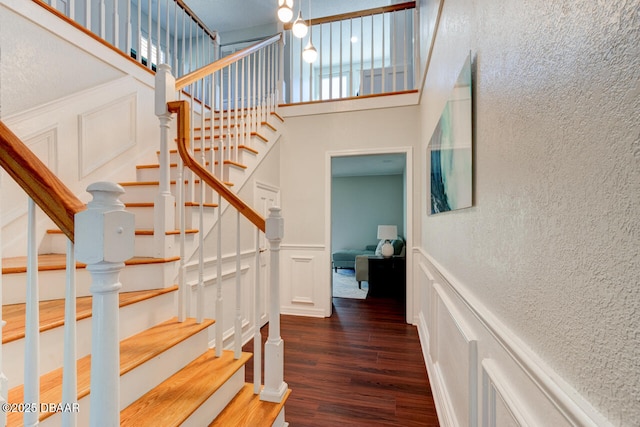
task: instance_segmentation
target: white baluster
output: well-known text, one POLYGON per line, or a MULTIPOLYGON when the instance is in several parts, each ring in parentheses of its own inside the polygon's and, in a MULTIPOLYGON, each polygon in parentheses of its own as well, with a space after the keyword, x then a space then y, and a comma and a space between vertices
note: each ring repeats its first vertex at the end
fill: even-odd
POLYGON ((223 341, 223 308, 222 285, 222 225, 221 221, 222 211, 222 199, 220 194, 218 194, 217 221, 217 247, 216 251, 217 263, 216 292, 216 303, 215 305, 216 319, 215 326, 216 324, 215 334, 216 332, 215 346, 216 356, 221 358, 224 344, 223 341))
MULTIPOLYGON (((76 267, 74 249, 74 243, 67 239, 66 285, 65 294, 64 346, 63 363, 63 380, 62 403, 72 405, 77 402, 77 359, 76 344, 77 340, 76 325, 76 267)), ((75 411, 65 411, 62 415, 62 422, 65 427, 75 427, 77 420, 77 415, 75 411)))
MULTIPOLYGON (((198 217, 199 221, 198 230, 198 277, 196 317, 198 323, 202 323, 204 319, 204 293, 205 289, 204 276, 204 236, 205 232, 204 227, 204 210, 205 188, 204 181, 200 180, 199 191, 199 202, 198 217)), ((204 104, 203 102, 200 118, 201 118, 200 161, 203 167, 206 167, 205 140, 204 104)))
POLYGON ((188 311, 186 305, 187 298, 186 269, 186 236, 185 232, 186 224, 186 220, 184 173, 185 169, 182 160, 179 156, 177 168, 176 187, 178 202, 177 217, 180 233, 180 257, 178 281, 179 290, 178 295, 178 320, 183 323, 186 319, 188 311))
POLYGON ((171 74, 171 67, 167 64, 160 64, 157 68, 155 79, 155 113, 160 122, 160 152, 159 156, 160 170, 160 179, 159 192, 154 201, 154 246, 156 253, 156 257, 165 257, 169 252, 168 241, 165 233, 169 230, 175 228, 175 199, 170 190, 170 158, 169 147, 171 114, 167 108, 167 102, 175 100, 175 79, 171 74))
POLYGON ((106 25, 106 10, 105 1, 101 0, 99 4, 99 32, 100 36, 103 40, 105 39, 106 25))
POLYGON ((262 342, 260 329, 261 327, 261 302, 260 265, 260 257, 261 253, 260 248, 260 229, 256 228, 256 242, 255 263, 254 267, 255 271, 255 284, 254 315, 253 366, 254 390, 254 394, 259 394, 261 389, 261 374, 262 352, 262 342))
MULTIPOLYGON (((8 380, 3 371, 2 340, 3 335, 2 330, 6 323, 1 317, 2 312, 0 310, 0 404, 7 403, 8 399, 8 380)), ((0 411, 0 426, 6 426, 6 411, 0 411)), ((0 252, 2 247, 2 238, 1 227, 0 230, 0 252)), ((0 273, 0 290, 3 289, 2 276, 0 273)), ((0 307, 2 307, 2 292, 0 292, 0 307)), ((2 258, 0 255, 0 272, 2 269, 2 258)), ((2 220, 1 215, 2 211, 0 208, 0 224, 2 224, 2 220)), ((0 189, 2 188, 1 181, 2 176, 0 174, 0 189)))
MULTIPOLYGON (((36 213, 35 202, 29 197, 28 207, 27 268, 27 277, 25 325, 24 380, 24 403, 34 405, 38 409, 40 387, 39 368, 40 345, 39 340, 39 303, 38 280, 38 266, 36 236, 36 213)), ((24 412, 23 421, 25 426, 34 426, 38 424, 39 410, 31 412, 24 412)))
POLYGON ((284 343, 280 335, 280 321, 279 260, 280 244, 284 234, 284 221, 280 214, 281 209, 277 207, 271 207, 269 216, 266 220, 266 237, 269 242, 270 254, 270 291, 269 336, 265 346, 265 384, 261 396, 261 400, 273 402, 281 402, 289 386, 283 381, 284 351, 284 343))
POLYGON ((119 27, 120 21, 118 7, 118 0, 113 0, 113 44, 117 49, 119 45, 119 27))
POLYGON ((134 215, 124 211, 124 206, 117 198, 125 192, 119 185, 106 182, 99 182, 90 185, 87 189, 93 197, 86 210, 77 214, 75 218, 75 227, 76 255, 78 260, 86 264, 92 279, 91 287, 93 320, 92 325, 92 347, 90 411, 90 427, 119 427, 120 402, 119 385, 120 380, 119 329, 118 293, 122 285, 119 281, 119 275, 124 266, 124 261, 132 257, 134 253, 134 215))
POLYGON ((240 218, 241 216, 239 211, 237 211, 236 220, 236 262, 235 285, 236 298, 235 299, 235 313, 234 336, 234 356, 237 360, 240 358, 242 349, 242 298, 241 275, 241 258, 240 235, 240 218))

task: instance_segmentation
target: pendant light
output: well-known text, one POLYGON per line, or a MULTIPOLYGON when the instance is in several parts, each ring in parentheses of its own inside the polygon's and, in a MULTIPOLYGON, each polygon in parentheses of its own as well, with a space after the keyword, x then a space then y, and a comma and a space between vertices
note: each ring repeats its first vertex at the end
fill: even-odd
POLYGON ((278 18, 284 23, 290 22, 293 17, 293 9, 292 11, 293 4, 293 0, 278 0, 278 4, 279 6, 277 12, 278 18))
POLYGON ((308 43, 304 49, 302 55, 304 60, 308 63, 312 63, 317 59, 317 55, 318 55, 317 51, 311 42, 311 39, 309 39, 308 43))
POLYGON ((300 9, 299 14, 292 27, 292 31, 295 37, 301 38, 305 37, 308 31, 308 28, 306 23, 302 18, 301 11, 300 9))
POLYGON ((309 40, 306 46, 303 51, 302 55, 305 62, 309 63, 313 63, 317 59, 318 53, 312 43, 311 12, 311 0, 309 0, 309 23, 308 25, 310 29, 309 36, 309 40))

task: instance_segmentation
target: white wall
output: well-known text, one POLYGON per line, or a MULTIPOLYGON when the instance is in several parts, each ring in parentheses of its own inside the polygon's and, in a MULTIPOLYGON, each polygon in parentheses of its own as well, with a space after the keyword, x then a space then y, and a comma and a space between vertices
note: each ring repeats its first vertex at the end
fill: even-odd
MULTIPOLYGON (((56 17, 35 3, 12 0, 2 0, 0 7, 0 109, 2 121, 35 152, 52 171, 84 202, 91 198, 85 190, 88 185, 97 181, 132 181, 135 177, 135 165, 150 162, 157 159, 155 152, 159 143, 159 125, 154 113, 154 78, 152 74, 56 17)), ((3 239, 3 256, 16 256, 25 254, 27 196, 3 170, 1 195, 3 239)), ((39 215, 38 235, 42 236, 51 223, 44 215, 39 215)))
POLYGON ((638 22, 639 1, 617 2, 502 0, 483 2, 471 0, 446 0, 422 97, 421 107, 423 168, 421 179, 427 178, 426 145, 466 54, 473 51, 474 141, 474 208, 427 217, 427 194, 422 201, 420 261, 415 264, 416 284, 421 290, 420 306, 421 336, 444 424, 478 422, 494 414, 499 425, 508 420, 520 425, 596 425, 637 426, 640 422, 640 334, 640 257, 640 123, 637 116, 640 109, 640 29, 638 22))
MULTIPOLYGON (((282 213, 285 219, 285 234, 282 247, 282 313, 324 316, 330 315, 331 305, 330 283, 331 277, 330 246, 330 212, 327 212, 330 187, 330 155, 347 155, 356 151, 361 154, 374 150, 396 150, 416 146, 419 141, 417 125, 417 106, 335 113, 309 116, 285 117, 286 124, 281 143, 281 159, 282 213)), ((287 108, 280 111, 287 116, 287 108)))
POLYGON ((377 236, 377 226, 383 224, 394 225, 398 226, 398 233, 402 235, 404 227, 404 199, 403 195, 404 183, 404 175, 386 175, 384 176, 370 176, 336 177, 332 178, 332 199, 331 203, 332 213, 332 252, 341 249, 363 249, 368 245, 376 245, 378 241, 377 236))

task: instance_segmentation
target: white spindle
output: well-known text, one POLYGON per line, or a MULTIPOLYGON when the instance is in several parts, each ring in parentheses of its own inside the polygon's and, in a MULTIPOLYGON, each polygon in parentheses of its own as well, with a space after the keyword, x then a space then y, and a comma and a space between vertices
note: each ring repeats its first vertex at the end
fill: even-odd
MULTIPOLYGON (((197 322, 202 323, 204 319, 204 293, 205 289, 204 274, 204 253, 205 249, 204 244, 204 210, 205 188, 204 182, 201 179, 199 187, 198 228, 198 240, 199 244, 198 251, 198 273, 197 302, 197 322)), ((202 166, 206 168, 205 140, 204 103, 201 104, 200 125, 200 161, 202 166)), ((200 80, 202 86, 204 84, 203 80, 200 80)))
POLYGON ((242 347, 242 297, 241 274, 241 263, 240 228, 240 218, 241 216, 239 211, 237 211, 236 218, 236 260, 235 283, 235 312, 234 335, 234 355, 235 359, 239 359, 241 357, 242 347))
MULTIPOLYGON (((238 144, 240 135, 239 132, 239 109, 238 102, 239 104, 238 95, 238 72, 239 64, 240 63, 236 62, 234 68, 235 71, 234 76, 234 108, 235 112, 234 127, 234 132, 235 136, 234 141, 234 153, 233 160, 238 163, 238 144)), ((230 159, 231 157, 231 151, 230 154, 230 159)))
POLYGON ((217 223, 217 241, 216 256, 217 260, 216 265, 217 270, 216 283, 216 302, 215 306, 216 320, 216 326, 215 331, 216 335, 215 342, 216 342, 215 347, 216 357, 221 357, 224 345, 223 340, 223 312, 222 279, 222 225, 221 221, 222 213, 222 199, 220 194, 218 194, 217 223))
POLYGON ((339 52, 339 91, 338 98, 341 98, 343 95, 343 84, 342 80, 343 68, 342 56, 343 58, 343 21, 340 21, 339 46, 340 47, 339 52))
POLYGON ((223 156, 225 160, 230 160, 231 158, 230 152, 231 148, 231 141, 232 123, 231 108, 232 88, 231 84, 232 78, 231 71, 232 73, 232 64, 225 68, 227 69, 227 94, 226 101, 227 99, 226 112, 227 121, 226 132, 226 142, 225 146, 226 154, 223 156))
POLYGON ((385 67, 386 60, 385 59, 385 49, 386 45, 385 34, 386 34, 385 27, 385 14, 383 13, 381 17, 382 27, 382 36, 381 34, 382 42, 382 56, 381 79, 381 93, 384 93, 385 91, 386 74, 385 67))
POLYGON ((392 91, 395 92, 397 91, 396 74, 396 67, 397 69, 396 62, 396 23, 395 25, 396 18, 394 14, 390 15, 391 27, 390 35, 391 41, 390 40, 392 74, 392 91))
POLYGON ((374 92, 374 48, 375 44, 374 31, 374 15, 371 15, 371 49, 370 72, 370 90, 369 94, 373 94, 374 92))
POLYGON ((28 202, 27 273, 27 280, 25 317, 24 386, 24 404, 34 405, 35 411, 28 411, 23 414, 23 421, 25 426, 34 426, 38 424, 39 412, 38 406, 40 387, 39 364, 40 349, 39 336, 39 303, 38 280, 38 267, 36 233, 36 210, 35 203, 30 197, 28 202))
POLYGON ((261 327, 261 301, 260 264, 260 258, 261 254, 260 245, 260 229, 256 228, 255 267, 254 265, 255 275, 255 282, 254 317, 253 364, 254 394, 259 394, 261 389, 261 374, 262 352, 262 342, 260 329, 261 327))
MULTIPOLYGON (((76 270, 74 248, 74 243, 68 240, 67 245, 66 279, 65 298, 64 342, 63 367, 63 380, 62 403, 71 405, 77 402, 77 369, 76 362, 77 358, 76 345, 77 340, 76 325, 76 270)), ((65 411, 62 415, 62 424, 66 427, 76 427, 77 415, 75 411, 65 411)))
POLYGON ((281 209, 277 207, 271 207, 269 216, 266 220, 266 237, 269 242, 270 252, 270 267, 269 336, 265 346, 265 383, 261 395, 261 400, 273 402, 281 402, 288 387, 283 379, 284 353, 284 343, 280 335, 280 320, 279 259, 280 245, 284 232, 284 221, 280 214, 281 209))
POLYGON ((92 15, 91 12, 91 3, 93 2, 87 1, 89 2, 85 1, 85 27, 89 30, 91 30, 92 15))
POLYGON ((137 62, 142 63, 142 26, 141 28, 142 22, 142 14, 141 10, 142 0, 137 0, 137 22, 136 45, 137 47, 136 52, 136 56, 137 62))
POLYGON ((77 214, 75 218, 75 227, 76 255, 79 261, 85 263, 92 279, 90 290, 92 294, 92 337, 92 345, 90 410, 90 427, 117 427, 120 422, 120 403, 119 384, 120 378, 119 331, 119 313, 118 294, 122 285, 119 281, 119 275, 124 266, 124 261, 132 257, 134 253, 134 215, 124 211, 124 205, 117 198, 125 192, 119 185, 106 182, 98 182, 90 185, 86 190, 93 195, 93 200, 87 204, 87 210, 77 214))
POLYGON ((75 21, 76 20, 75 13, 75 0, 70 0, 69 2, 68 17, 73 20, 75 21))
POLYGON ((130 57, 133 44, 132 43, 132 2, 128 0, 127 5, 127 9, 126 32, 126 55, 130 57))
POLYGON ((118 6, 118 0, 113 0, 113 44, 117 49, 119 46, 119 32, 120 20, 118 6))
POLYGON ((188 291, 186 281, 186 217, 185 197, 184 168, 182 158, 179 158, 177 166, 176 189, 178 201, 177 218, 180 231, 180 256, 178 282, 179 289, 178 294, 178 320, 183 323, 187 317, 187 309, 186 304, 188 291))
MULTIPOLYGON (((157 45, 156 50, 156 66, 161 63, 161 22, 161 0, 156 0, 157 4, 157 8, 155 21, 157 34, 156 35, 156 41, 157 45)), ((152 38, 152 33, 150 30, 149 35, 149 44, 152 44, 153 36, 152 38)), ((150 13, 151 15, 151 8, 150 13)))
POLYGON ((353 38, 353 19, 350 19, 350 23, 349 48, 349 77, 348 92, 348 96, 354 96, 353 87, 353 44, 351 41, 353 38))
MULTIPOLYGON (((0 404, 8 403, 8 380, 3 371, 3 349, 1 344, 3 335, 2 330, 6 323, 2 318, 2 313, 0 310, 0 404)), ((0 411, 0 426, 5 426, 7 415, 6 411, 0 411)), ((3 289, 3 285, 2 274, 0 274, 0 290, 3 289)), ((2 234, 0 229, 0 252, 2 247, 2 234)), ((0 307, 2 307, 2 292, 0 292, 0 307)), ((2 269, 2 258, 0 255, 0 272, 2 269)), ((0 224, 2 224, 2 220, 1 215, 2 211, 0 208, 0 224)), ((0 178, 0 189, 2 188, 1 183, 1 175, 0 178)))
MULTIPOLYGON (((150 70, 152 67, 152 0, 148 0, 147 9, 147 66, 150 70)), ((140 2, 143 0, 139 0, 140 2)))
POLYGON ((105 2, 104 0, 100 0, 99 7, 99 33, 101 38, 105 40, 106 24, 106 7, 105 2))
MULTIPOLYGON (((241 63, 242 68, 241 71, 241 81, 240 112, 240 141, 239 145, 245 146, 246 140, 246 130, 245 113, 244 108, 245 110, 245 79, 246 75, 245 71, 246 63, 245 58, 242 58, 241 63)), ((239 162, 239 149, 236 154, 239 162)))

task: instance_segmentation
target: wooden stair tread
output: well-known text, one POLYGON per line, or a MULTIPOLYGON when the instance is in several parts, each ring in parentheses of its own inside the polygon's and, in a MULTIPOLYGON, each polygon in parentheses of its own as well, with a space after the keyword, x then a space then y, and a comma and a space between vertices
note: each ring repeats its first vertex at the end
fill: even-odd
POLYGON ((235 397, 208 427, 224 427, 228 426, 241 427, 259 427, 261 426, 270 427, 273 423, 282 409, 291 391, 292 390, 288 389, 281 403, 261 401, 260 396, 253 393, 253 384, 246 383, 235 397))
MULTIPOLYGON (((149 236, 154 234, 154 229, 137 229, 134 231, 135 235, 149 236)), ((61 230, 57 229, 50 229, 45 232, 48 234, 63 234, 61 230)), ((180 230, 169 230, 164 233, 167 235, 173 235, 180 234, 180 230)), ((198 233, 198 229, 186 229, 185 232, 187 234, 193 234, 198 233)))
MULTIPOLYGON (((125 203, 125 207, 130 208, 154 208, 154 202, 134 202, 132 203, 125 203)), ((201 203, 195 202, 184 202, 185 207, 199 207, 201 203)), ((204 203, 202 206, 207 207, 217 208, 219 204, 215 203, 204 203)))
MULTIPOLYGON (((194 318, 188 319, 184 322, 178 322, 176 317, 130 337, 120 341, 120 372, 121 376, 132 370, 193 335, 212 325, 215 321, 207 319, 201 324, 197 324, 194 318)), ((40 379, 40 402, 62 402, 62 367, 43 375, 40 379)), ((82 358, 77 361, 77 378, 78 400, 90 394, 90 377, 91 355, 82 358)), ((23 402, 23 384, 10 390, 8 402, 13 403, 23 402)), ((8 426, 20 425, 22 414, 16 412, 8 414, 8 426)), ((40 421, 46 418, 52 413, 40 413, 40 421)))
POLYGON ((148 426, 179 426, 236 372, 242 367, 251 356, 251 353, 242 353, 240 359, 234 359, 232 351, 224 351, 222 357, 215 358, 215 350, 210 349, 128 407, 121 411, 120 425, 141 427, 148 426))
MULTIPOLYGON (((2 308, 2 319, 7 322, 3 329, 2 343, 5 344, 12 341, 24 338, 25 318, 25 303, 5 305, 2 308)), ((64 325, 65 299, 55 299, 57 300, 39 301, 39 307, 40 331, 41 333, 64 325)), ((167 288, 119 293, 119 307, 123 307, 161 295, 176 291, 179 287, 175 285, 167 288)), ((76 298, 76 321, 81 320, 92 316, 92 296, 76 298)))
MULTIPOLYGON (((64 270, 66 267, 66 254, 42 254, 38 256, 38 271, 64 270)), ((14 274, 26 272, 27 256, 21 256, 17 257, 2 258, 2 274, 14 274)), ((134 257, 126 261, 124 265, 131 265, 154 264, 178 261, 181 258, 177 257, 160 258, 144 257, 134 257)), ((75 268, 86 268, 85 264, 77 262, 75 268)))

